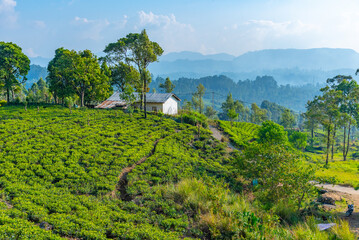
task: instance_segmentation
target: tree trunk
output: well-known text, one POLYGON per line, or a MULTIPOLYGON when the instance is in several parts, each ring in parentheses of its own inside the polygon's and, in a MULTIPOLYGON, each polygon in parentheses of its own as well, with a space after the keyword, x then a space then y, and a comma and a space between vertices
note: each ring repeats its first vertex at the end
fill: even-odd
POLYGON ((82 107, 86 106, 84 104, 84 99, 85 93, 84 89, 81 93, 81 107, 82 107))
POLYGON ((343 145, 343 159, 345 162, 346 158, 346 126, 344 126, 344 130, 343 145))
POLYGON ((9 88, 5 89, 7 90, 7 103, 11 102, 10 101, 10 89, 9 88))
POLYGON ((351 125, 351 121, 350 119, 348 128, 347 141, 347 149, 346 149, 344 161, 346 161, 346 158, 349 151, 350 143, 350 139, 351 125))
POLYGON ((326 165, 328 165, 329 156, 330 142, 330 131, 331 133, 330 128, 331 127, 329 124, 327 134, 327 148, 326 161, 326 165))
POLYGON ((146 76, 144 76, 144 106, 145 120, 147 117, 147 106, 146 102, 147 103, 146 99, 147 85, 146 76))
POLYGON ((331 151, 331 160, 333 160, 334 150, 335 139, 336 133, 336 126, 335 124, 333 131, 333 135, 332 133, 333 137, 332 142, 331 141, 332 146, 331 151))

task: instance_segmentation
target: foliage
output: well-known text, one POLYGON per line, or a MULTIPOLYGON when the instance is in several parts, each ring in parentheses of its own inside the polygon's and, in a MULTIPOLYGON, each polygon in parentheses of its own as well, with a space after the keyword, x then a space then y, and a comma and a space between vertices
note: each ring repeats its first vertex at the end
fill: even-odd
POLYGON ((259 127, 258 125, 252 123, 240 122, 234 122, 232 125, 230 122, 226 121, 218 121, 220 127, 225 133, 229 135, 231 141, 238 147, 242 147, 248 145, 248 143, 252 141, 258 137, 257 134, 259 127))
POLYGON ((159 86, 159 88, 163 88, 161 89, 165 90, 166 93, 170 93, 174 90, 175 86, 171 81, 169 77, 168 76, 163 84, 162 82, 159 86))
POLYGON ((182 117, 183 122, 191 125, 195 126, 198 124, 200 124, 202 127, 207 128, 208 125, 206 116, 197 112, 192 111, 188 111, 183 113, 182 113, 181 117, 182 117))
POLYGON ((230 120, 232 125, 233 125, 233 120, 236 120, 237 119, 239 115, 235 110, 234 108, 230 109, 229 109, 227 113, 227 115, 230 120))
POLYGON ((246 148, 241 158, 238 159, 238 170, 243 173, 243 175, 252 180, 257 179, 259 183, 257 192, 256 193, 261 200, 266 204, 275 203, 282 200, 287 201, 291 200, 299 209, 304 199, 311 191, 314 187, 309 181, 314 178, 314 170, 308 167, 303 166, 300 156, 283 145, 274 144, 269 141, 261 144, 253 143, 246 148))
POLYGON ((252 103, 251 105, 250 122, 257 124, 261 124, 263 121, 267 120, 267 111, 264 109, 259 108, 256 103, 252 103))
POLYGON ((26 81, 26 76, 30 68, 30 61, 28 57, 23 53, 21 48, 17 45, 11 42, 5 43, 7 42, 0 42, 0 87, 6 90, 6 96, 7 102, 13 101, 16 99, 10 99, 11 92, 14 97, 14 91, 19 90, 20 86, 20 82, 23 83, 26 81))
MULTIPOLYGON (((145 118, 147 117, 146 106, 146 92, 148 92, 148 85, 151 81, 151 78, 147 68, 148 68, 149 64, 158 60, 158 56, 162 56, 163 50, 158 43, 150 41, 145 29, 140 34, 136 33, 130 33, 125 37, 118 40, 117 42, 108 44, 104 51, 107 55, 105 59, 116 66, 120 66, 124 64, 128 65, 132 65, 136 67, 141 79, 140 84, 134 87, 139 90, 143 93, 144 99, 143 99, 145 114, 145 118)), ((140 107, 142 107, 142 98, 140 107)))
POLYGON ((280 123, 285 128, 290 128, 294 127, 295 123, 296 125, 295 117, 290 111, 289 109, 285 109, 282 114, 281 116, 280 123))
POLYGON ((110 67, 111 73, 111 85, 115 86, 118 90, 122 92, 125 89, 126 85, 137 86, 141 85, 140 80, 140 74, 137 69, 130 65, 123 63, 125 62, 120 62, 115 64, 110 67))
POLYGON ((294 147, 297 149, 302 150, 306 147, 307 143, 307 134, 305 133, 293 130, 289 131, 288 132, 288 137, 289 141, 292 145, 294 147))
POLYGON ((285 131, 283 127, 277 124, 272 121, 264 121, 258 131, 258 141, 259 143, 263 143, 275 145, 282 144, 286 144, 288 141, 287 133, 285 131))
POLYGON ((203 97, 205 93, 205 89, 203 85, 201 84, 200 83, 197 87, 197 91, 192 95, 192 102, 194 109, 196 109, 201 115, 204 111, 204 106, 203 97))
POLYGON ((77 94, 80 99, 81 106, 85 106, 85 101, 88 103, 92 101, 102 100, 109 96, 111 90, 108 77, 98 63, 97 57, 92 54, 91 51, 87 50, 77 52, 73 50, 72 51, 62 48, 60 48, 55 51, 55 57, 49 62, 48 69, 49 74, 47 78, 50 90, 53 94, 56 102, 58 97, 59 98, 69 97, 77 94))
POLYGON ((231 109, 235 109, 235 113, 236 111, 239 115, 238 121, 249 121, 249 114, 250 110, 246 107, 243 104, 243 103, 238 100, 234 101, 231 93, 230 92, 227 96, 226 101, 222 103, 221 110, 222 108, 223 114, 220 119, 229 120, 228 113, 231 109))
MULTIPOLYGON (((176 86, 174 93, 184 100, 191 101, 192 94, 187 94, 193 92, 193 86, 197 86, 201 83, 207 90, 207 94, 204 95, 204 102, 212 102, 212 96, 211 92, 215 92, 214 104, 217 111, 221 110, 221 104, 226 101, 227 94, 232 92, 232 97, 241 101, 249 103, 255 103, 259 105, 266 100, 294 110, 304 112, 305 110, 305 105, 308 99, 312 99, 320 93, 320 86, 310 84, 304 85, 298 85, 296 81, 296 85, 281 85, 272 76, 267 76, 249 77, 250 80, 237 80, 241 78, 218 75, 203 77, 202 78, 184 77, 179 75, 173 82, 176 86)), ((151 82, 151 88, 155 88, 158 89, 159 84, 163 83, 163 79, 159 78, 155 81, 151 82)), ((271 120, 277 122, 281 114, 280 112, 274 111, 273 112, 271 120)), ((246 120, 240 119, 240 121, 248 121, 246 120)), ((274 109, 270 107, 271 111, 274 109)), ((268 109, 263 106, 262 108, 268 109)))

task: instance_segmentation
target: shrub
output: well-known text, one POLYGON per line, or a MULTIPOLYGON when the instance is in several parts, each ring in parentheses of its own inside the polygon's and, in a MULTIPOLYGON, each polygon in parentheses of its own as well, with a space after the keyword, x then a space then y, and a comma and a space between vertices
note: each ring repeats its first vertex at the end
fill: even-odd
POLYGON ((196 112, 190 111, 192 112, 187 112, 182 114, 182 116, 183 122, 191 125, 195 126, 198 124, 202 125, 202 127, 207 128, 208 126, 207 120, 206 116, 197 112, 196 112))

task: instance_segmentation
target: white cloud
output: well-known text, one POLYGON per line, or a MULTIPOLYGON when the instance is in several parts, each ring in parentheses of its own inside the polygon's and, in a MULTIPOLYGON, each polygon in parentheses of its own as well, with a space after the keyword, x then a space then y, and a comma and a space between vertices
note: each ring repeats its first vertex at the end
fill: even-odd
POLYGON ((139 14, 140 21, 140 25, 143 27, 151 27, 155 26, 160 27, 166 29, 171 28, 175 28, 186 29, 192 32, 194 31, 193 27, 189 24, 186 24, 178 22, 174 14, 166 15, 157 15, 151 12, 147 13, 143 11, 140 11, 139 14))
POLYGON ((294 21, 277 22, 266 20, 250 20, 242 25, 251 31, 252 31, 264 34, 266 34, 279 37, 281 36, 288 35, 299 35, 313 30, 317 28, 313 25, 307 24, 305 24, 298 20, 294 21))
POLYGON ((4 12, 13 11, 16 5, 16 1, 12 0, 1 0, 0 3, 0 13, 4 12))
POLYGON ((138 22, 134 24, 134 30, 139 31, 146 29, 151 37, 153 37, 153 40, 158 42, 165 51, 165 52, 180 51, 184 49, 188 49, 188 45, 194 48, 190 50, 197 50, 200 48, 200 44, 197 44, 196 37, 196 32, 192 25, 180 22, 176 18, 174 14, 164 15, 157 15, 152 12, 148 12, 140 11, 138 14, 138 22))
POLYGON ((75 22, 82 23, 89 23, 89 20, 86 18, 81 18, 77 16, 76 16, 74 20, 75 22))
POLYGON ((17 5, 16 1, 12 0, 0 0, 0 24, 7 27, 11 27, 16 23, 17 19, 17 13, 15 10, 16 5, 17 5))
POLYGON ((110 22, 106 19, 94 20, 90 20, 86 18, 75 17, 73 23, 74 26, 78 27, 79 32, 77 33, 80 37, 82 39, 88 39, 96 41, 103 39, 103 37, 102 33, 110 24, 110 22))
POLYGON ((40 56, 34 52, 33 48, 29 48, 24 51, 27 56, 33 58, 40 56))

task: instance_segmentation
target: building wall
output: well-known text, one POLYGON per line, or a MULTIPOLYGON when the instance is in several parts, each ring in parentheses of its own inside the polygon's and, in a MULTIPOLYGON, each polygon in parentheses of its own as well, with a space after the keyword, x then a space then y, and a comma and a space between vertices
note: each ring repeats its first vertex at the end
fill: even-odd
POLYGON ((163 113, 173 115, 178 114, 178 103, 176 99, 172 97, 168 99, 163 105, 163 113))
MULTIPOLYGON (((161 111, 165 114, 173 115, 178 114, 178 104, 177 100, 172 97, 171 97, 164 103, 146 103, 146 110, 149 111, 157 111, 155 112, 161 111)), ((139 107, 139 104, 135 104, 136 107, 139 107)))

